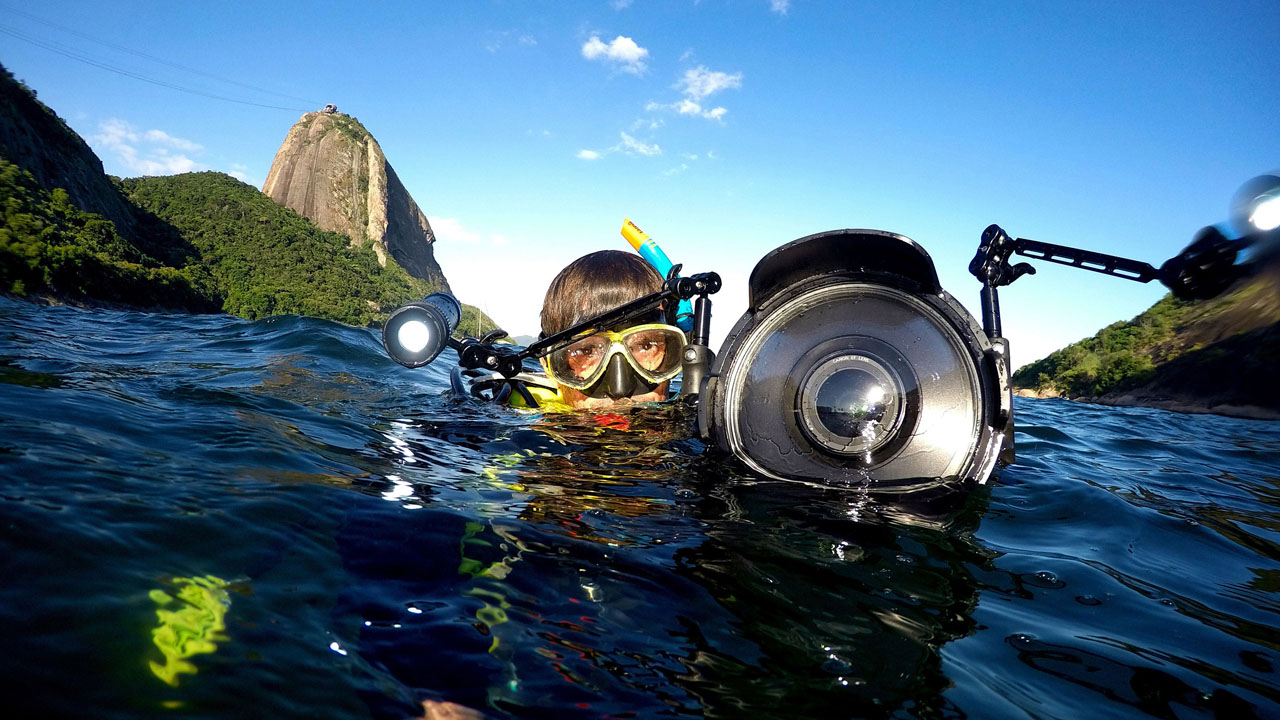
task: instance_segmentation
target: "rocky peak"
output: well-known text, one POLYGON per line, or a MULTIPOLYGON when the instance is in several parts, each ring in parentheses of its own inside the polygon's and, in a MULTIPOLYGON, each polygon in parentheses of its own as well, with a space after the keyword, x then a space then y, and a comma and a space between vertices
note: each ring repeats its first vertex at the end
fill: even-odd
POLYGON ((432 253, 435 237, 428 220, 398 178, 377 142, 357 119, 335 111, 306 113, 289 131, 272 164, 262 190, 277 203, 292 209, 322 228, 347 235, 355 245, 371 244, 384 267, 389 256, 413 275, 447 291, 450 287, 432 253))

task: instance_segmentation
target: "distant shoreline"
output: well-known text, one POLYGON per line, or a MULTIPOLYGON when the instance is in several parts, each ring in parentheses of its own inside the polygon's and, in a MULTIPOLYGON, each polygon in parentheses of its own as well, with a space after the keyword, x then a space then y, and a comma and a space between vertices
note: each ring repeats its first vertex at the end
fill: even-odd
POLYGON ((1076 402, 1114 407, 1141 407, 1157 409, 1186 414, 1207 414, 1244 419, 1270 421, 1280 420, 1280 412, 1274 409, 1253 405, 1241 405, 1228 403, 1210 404, 1183 399, 1169 398, 1146 398, 1130 394, 1122 394, 1115 397, 1102 397, 1072 398, 1050 393, 1040 393, 1032 389, 1022 388, 1014 388, 1014 395, 1031 399, 1060 399, 1076 402))

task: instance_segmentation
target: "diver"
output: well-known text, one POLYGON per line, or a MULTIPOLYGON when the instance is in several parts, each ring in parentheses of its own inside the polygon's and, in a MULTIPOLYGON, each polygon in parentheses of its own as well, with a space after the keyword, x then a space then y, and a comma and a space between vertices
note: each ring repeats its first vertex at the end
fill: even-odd
MULTIPOLYGON (((649 314, 598 332, 553 351, 540 360, 550 382, 543 387, 530 386, 540 406, 546 409, 601 409, 642 402, 659 402, 668 399, 670 382, 681 372, 681 353, 687 341, 683 330, 667 323, 664 308, 657 308, 649 314)), ((580 257, 562 270, 549 285, 540 314, 542 339, 663 289, 663 278, 639 256, 617 250, 602 250, 580 257)), ((513 394, 512 405, 523 406, 520 395, 513 394)))

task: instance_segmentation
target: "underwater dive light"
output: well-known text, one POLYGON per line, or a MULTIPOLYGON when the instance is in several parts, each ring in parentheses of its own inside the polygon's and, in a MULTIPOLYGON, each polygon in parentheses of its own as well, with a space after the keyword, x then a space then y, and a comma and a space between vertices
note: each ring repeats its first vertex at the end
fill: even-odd
POLYGON ((699 424, 703 435, 757 473, 771 478, 853 485, 888 493, 905 493, 986 480, 998 461, 1011 415, 1008 372, 1002 345, 992 342, 965 308, 940 287, 932 261, 923 248, 903 236, 875 230, 839 230, 804 237, 772 251, 757 264, 749 280, 749 308, 730 332, 700 393, 699 424))
POLYGON ((1263 175, 1254 178, 1242 185, 1233 198, 1231 210, 1231 221, 1236 231, 1242 235, 1272 231, 1280 227, 1280 177, 1273 175, 1263 175))
POLYGON ((431 363, 448 344, 449 338, 460 322, 461 306, 457 299, 446 293, 435 293, 419 301, 402 306, 392 313, 383 327, 382 337, 385 350, 397 362, 407 367, 414 368, 431 363))

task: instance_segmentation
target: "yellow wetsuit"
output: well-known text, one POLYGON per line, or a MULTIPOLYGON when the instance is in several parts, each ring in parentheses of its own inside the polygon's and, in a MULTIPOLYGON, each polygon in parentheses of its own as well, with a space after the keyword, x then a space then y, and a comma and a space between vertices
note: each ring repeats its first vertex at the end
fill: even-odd
POLYGON ((568 412, 575 409, 564 401, 559 388, 551 388, 530 384, 525 386, 538 403, 538 408, 531 408, 520 393, 513 391, 508 399, 508 403, 512 407, 520 409, 535 409, 547 412, 568 412))

